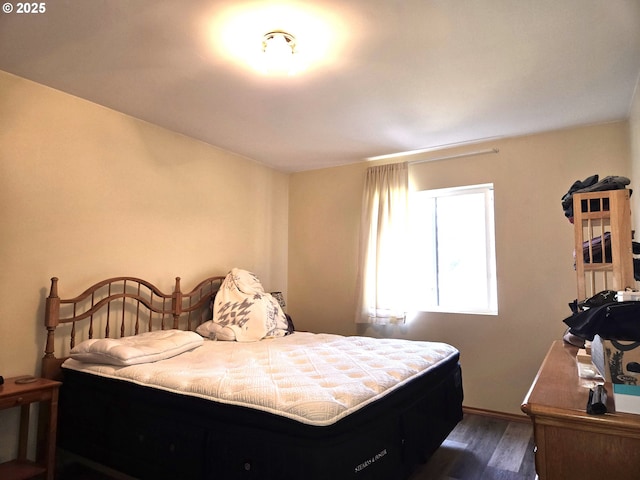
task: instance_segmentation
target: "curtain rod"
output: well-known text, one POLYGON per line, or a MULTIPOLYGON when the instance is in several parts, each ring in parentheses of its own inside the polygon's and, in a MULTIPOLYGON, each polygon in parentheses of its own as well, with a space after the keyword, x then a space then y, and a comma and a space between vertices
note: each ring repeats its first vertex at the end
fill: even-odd
POLYGON ((491 149, 483 150, 465 153, 454 155, 435 158, 410 161, 407 163, 411 165, 415 164, 436 161, 467 157, 480 155, 487 154, 494 154, 499 153, 499 148, 493 148, 491 149))

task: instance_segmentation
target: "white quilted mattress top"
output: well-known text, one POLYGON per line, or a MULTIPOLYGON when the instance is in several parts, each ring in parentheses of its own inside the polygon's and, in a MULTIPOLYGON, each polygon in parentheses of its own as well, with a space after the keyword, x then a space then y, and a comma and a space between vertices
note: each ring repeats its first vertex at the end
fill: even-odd
POLYGON ((165 360, 126 366, 88 363, 70 359, 66 360, 63 367, 155 387, 173 392, 210 399, 223 403, 254 408, 289 418, 310 425, 323 426, 332 424, 430 370, 441 362, 458 353, 457 349, 444 343, 362 337, 346 337, 335 335, 298 332, 292 335, 249 343, 228 342, 207 340, 197 348, 165 360))

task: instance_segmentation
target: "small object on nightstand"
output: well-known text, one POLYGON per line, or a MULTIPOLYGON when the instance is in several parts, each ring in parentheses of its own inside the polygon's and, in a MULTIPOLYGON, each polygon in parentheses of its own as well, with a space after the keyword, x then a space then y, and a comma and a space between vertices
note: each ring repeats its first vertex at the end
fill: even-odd
POLYGON ((33 383, 37 381, 37 378, 33 376, 27 375, 25 376, 19 377, 15 379, 15 383, 18 384, 24 384, 33 383))
POLYGON ((4 383, 4 377, 2 376, 0 376, 0 385, 3 385, 4 383))

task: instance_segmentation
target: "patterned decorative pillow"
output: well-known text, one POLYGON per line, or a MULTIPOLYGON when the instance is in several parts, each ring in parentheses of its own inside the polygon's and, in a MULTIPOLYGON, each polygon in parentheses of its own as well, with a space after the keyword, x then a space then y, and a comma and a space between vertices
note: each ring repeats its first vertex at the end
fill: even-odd
POLYGON ((284 313, 278 301, 270 294, 265 292, 260 280, 252 273, 235 267, 226 277, 216 295, 213 307, 213 319, 199 326, 196 331, 206 337, 221 340, 233 340, 243 342, 259 341, 263 338, 285 336, 288 332, 288 323, 284 313))

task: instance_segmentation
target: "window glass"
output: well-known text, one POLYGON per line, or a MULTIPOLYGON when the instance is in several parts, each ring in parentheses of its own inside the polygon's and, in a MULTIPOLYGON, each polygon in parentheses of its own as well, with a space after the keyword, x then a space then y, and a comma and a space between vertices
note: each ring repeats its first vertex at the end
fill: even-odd
POLYGON ((410 220, 412 245, 411 250, 411 294, 413 310, 497 314, 494 224, 493 217, 493 186, 489 184, 437 190, 413 192, 410 198, 411 215, 410 220))

